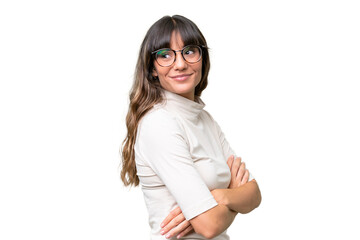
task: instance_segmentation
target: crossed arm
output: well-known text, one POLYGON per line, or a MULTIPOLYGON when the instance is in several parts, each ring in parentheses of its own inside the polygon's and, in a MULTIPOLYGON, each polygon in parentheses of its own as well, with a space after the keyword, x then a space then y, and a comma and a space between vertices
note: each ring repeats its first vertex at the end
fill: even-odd
POLYGON ((244 163, 241 162, 241 158, 234 159, 234 156, 230 156, 227 163, 231 171, 231 181, 228 189, 216 189, 210 192, 218 203, 218 205, 199 215, 188 221, 186 220, 179 207, 175 208, 164 220, 161 225, 162 228, 161 233, 168 238, 175 236, 181 238, 193 230, 197 233, 202 235, 207 238, 213 238, 220 234, 228 228, 234 220, 237 213, 248 213, 260 205, 261 199, 261 194, 258 186, 256 180, 249 181, 249 172, 246 168, 244 163))

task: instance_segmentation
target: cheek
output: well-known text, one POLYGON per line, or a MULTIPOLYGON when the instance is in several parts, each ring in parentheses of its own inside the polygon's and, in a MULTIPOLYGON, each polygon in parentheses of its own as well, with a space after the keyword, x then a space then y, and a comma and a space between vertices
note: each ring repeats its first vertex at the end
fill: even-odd
POLYGON ((163 87, 167 85, 168 83, 167 77, 168 71, 164 71, 158 70, 157 75, 158 78, 161 86, 163 87))
POLYGON ((197 78, 199 78, 197 80, 199 83, 202 77, 202 64, 199 64, 199 65, 196 70, 197 74, 197 78))
POLYGON ((159 77, 161 76, 162 78, 166 76, 169 71, 168 68, 163 67, 159 66, 156 66, 156 71, 159 77))
POLYGON ((164 72, 160 72, 162 71, 158 72, 158 77, 160 81, 166 81, 166 74, 168 73, 164 72))

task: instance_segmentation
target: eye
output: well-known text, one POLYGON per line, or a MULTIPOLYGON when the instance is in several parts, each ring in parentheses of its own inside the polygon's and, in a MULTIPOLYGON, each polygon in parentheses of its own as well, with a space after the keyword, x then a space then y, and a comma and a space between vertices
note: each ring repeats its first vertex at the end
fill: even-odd
POLYGON ((187 55, 194 55, 199 53, 199 51, 198 47, 194 46, 188 46, 184 48, 184 54, 187 55))
POLYGON ((161 51, 157 52, 157 58, 163 59, 167 59, 172 57, 173 53, 171 50, 167 49, 162 49, 164 50, 159 50, 161 51))

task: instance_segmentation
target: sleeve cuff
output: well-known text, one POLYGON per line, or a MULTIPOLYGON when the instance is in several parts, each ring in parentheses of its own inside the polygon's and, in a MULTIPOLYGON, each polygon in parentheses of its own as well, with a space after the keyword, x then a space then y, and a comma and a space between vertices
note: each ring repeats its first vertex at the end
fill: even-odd
POLYGON ((212 208, 218 205, 218 204, 213 197, 212 197, 200 202, 198 202, 194 205, 188 208, 184 209, 182 209, 182 211, 187 221, 212 208))
POLYGON ((249 172, 249 178, 248 182, 253 181, 251 180, 255 179, 253 175, 249 172))

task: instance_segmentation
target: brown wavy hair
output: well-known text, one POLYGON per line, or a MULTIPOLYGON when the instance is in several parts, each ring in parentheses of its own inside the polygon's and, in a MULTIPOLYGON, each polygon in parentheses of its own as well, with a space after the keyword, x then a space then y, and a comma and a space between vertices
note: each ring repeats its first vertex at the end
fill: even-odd
POLYGON ((163 101, 162 92, 162 88, 157 77, 152 76, 154 65, 154 58, 153 51, 163 48, 170 48, 170 44, 171 36, 174 31, 179 33, 185 45, 196 45, 203 46, 202 63, 202 77, 195 89, 195 96, 200 97, 202 92, 206 87, 208 82, 208 75, 210 67, 209 55, 206 40, 198 28, 191 20, 179 15, 173 16, 165 16, 153 24, 148 31, 141 45, 136 67, 133 85, 130 92, 130 102, 128 112, 126 118, 127 134, 122 145, 122 160, 121 179, 125 186, 133 185, 138 187, 139 181, 136 168, 134 146, 136 141, 137 129, 139 122, 142 118, 154 105, 163 101))

